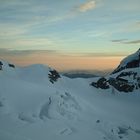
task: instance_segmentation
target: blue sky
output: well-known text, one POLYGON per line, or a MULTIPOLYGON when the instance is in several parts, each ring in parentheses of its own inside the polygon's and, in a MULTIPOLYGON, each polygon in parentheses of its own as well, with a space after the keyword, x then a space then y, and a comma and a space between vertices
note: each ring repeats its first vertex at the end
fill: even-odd
MULTIPOLYGON (((70 61, 76 60, 82 63, 83 59, 90 59, 87 61, 93 61, 88 64, 91 65, 90 69, 95 69, 91 67, 95 64, 94 58, 108 57, 109 61, 110 58, 118 60, 114 65, 119 61, 125 56, 131 53, 136 51, 140 46, 140 0, 0 0, 0 58, 15 62, 22 65, 22 64, 27 65, 26 60, 30 63, 47 63, 52 66, 60 69, 58 59, 58 57, 65 66, 61 64, 62 70, 69 65, 71 65, 70 69, 74 68, 76 64, 68 63, 66 61, 67 58, 70 61), (40 61, 31 59, 34 55, 40 57, 44 56, 40 61), (45 58, 47 54, 49 58, 45 58)), ((113 65, 106 66, 105 68, 113 68, 113 65)), ((80 64, 77 68, 82 69, 80 64)), ((100 66, 96 66, 96 69, 100 68, 100 66)))

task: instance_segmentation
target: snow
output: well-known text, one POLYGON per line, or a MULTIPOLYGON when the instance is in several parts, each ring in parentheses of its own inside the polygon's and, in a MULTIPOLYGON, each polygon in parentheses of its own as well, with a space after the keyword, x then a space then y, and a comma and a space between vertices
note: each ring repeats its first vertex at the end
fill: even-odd
MULTIPOLYGON (((84 79, 80 78, 74 79, 70 79, 62 75, 53 85, 50 81, 48 77, 49 71, 52 69, 47 66, 39 65, 33 65, 26 67, 17 67, 13 68, 8 66, 8 62, 2 61, 3 65, 3 70, 0 70, 0 140, 67 140, 94 140, 118 140, 122 139, 125 140, 140 140, 140 97, 139 90, 135 90, 132 94, 120 93, 115 90, 115 94, 112 94, 111 89, 104 90, 93 88, 95 87, 90 86, 91 81, 93 81, 98 78, 84 79)), ((139 67, 135 71, 139 72, 139 67)))
MULTIPOLYGON (((134 53, 130 55, 125 58, 120 62, 120 66, 118 67, 123 67, 127 65, 127 63, 132 61, 133 60, 138 60, 140 56, 140 49, 138 50, 134 53)), ((140 65, 139 64, 139 66, 140 66, 140 65)))

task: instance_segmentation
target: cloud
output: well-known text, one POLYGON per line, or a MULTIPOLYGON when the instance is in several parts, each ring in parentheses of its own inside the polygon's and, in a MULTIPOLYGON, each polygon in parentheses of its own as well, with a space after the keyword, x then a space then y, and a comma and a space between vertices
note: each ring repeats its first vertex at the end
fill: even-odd
POLYGON ((96 8, 96 2, 92 0, 93 1, 89 1, 85 3, 80 5, 78 8, 79 11, 81 12, 85 12, 93 9, 96 8))
POLYGON ((34 37, 30 36, 26 35, 28 36, 22 35, 24 36, 20 35, 15 35, 10 37, 10 33, 9 35, 9 38, 7 37, 4 38, 4 36, 2 37, 0 36, 1 37, 0 42, 1 42, 0 47, 1 48, 5 48, 13 50, 29 50, 27 49, 32 50, 57 50, 55 49, 59 47, 57 46, 60 46, 61 42, 62 41, 54 37, 45 37, 47 36, 43 37, 39 36, 34 37))
POLYGON ((19 45, 20 46, 39 46, 37 47, 42 46, 52 46, 54 42, 47 38, 33 38, 29 39, 20 39, 15 41, 15 43, 19 45))
POLYGON ((126 44, 140 44, 140 39, 138 40, 136 40, 124 42, 126 44))
POLYGON ((121 43, 128 40, 129 39, 117 39, 115 40, 110 40, 113 42, 117 43, 121 43))
POLYGON ((120 39, 116 40, 111 40, 112 42, 117 43, 130 44, 140 44, 140 39, 136 40, 128 41, 128 39, 120 39))
POLYGON ((68 58, 66 57, 78 58, 82 58, 97 57, 119 57, 126 56, 127 54, 123 52, 117 52, 111 53, 107 52, 103 53, 97 52, 89 53, 91 52, 81 53, 67 53, 56 50, 14 50, 10 49, 0 48, 0 59, 11 58, 15 57, 16 58, 23 58, 25 59, 26 57, 35 56, 48 56, 48 57, 52 56, 63 57, 68 58))
POLYGON ((12 25, 7 23, 5 24, 0 24, 0 29, 1 27, 0 32, 0 36, 1 40, 3 38, 14 38, 18 37, 27 33, 29 31, 27 29, 21 26, 16 25, 12 25))
POLYGON ((127 55, 128 54, 122 52, 118 52, 112 53, 114 52, 110 53, 109 52, 101 53, 96 52, 94 53, 84 53, 80 55, 83 57, 123 57, 127 55))
POLYGON ((55 50, 14 50, 2 48, 0 48, 0 57, 5 57, 8 56, 8 57, 12 56, 10 57, 17 56, 15 57, 19 56, 17 57, 21 56, 24 57, 22 56, 26 56, 34 54, 49 54, 47 55, 52 54, 59 54, 59 51, 55 50))
POLYGON ((109 37, 113 34, 111 32, 103 30, 102 31, 98 30, 99 31, 94 30, 96 31, 91 30, 89 31, 83 31, 88 34, 87 35, 90 37, 96 38, 97 37, 105 37, 103 38, 108 37, 109 37))

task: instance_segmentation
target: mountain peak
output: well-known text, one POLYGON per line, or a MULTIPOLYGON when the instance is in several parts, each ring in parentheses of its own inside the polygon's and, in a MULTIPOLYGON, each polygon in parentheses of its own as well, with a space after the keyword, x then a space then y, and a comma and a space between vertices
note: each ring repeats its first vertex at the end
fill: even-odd
POLYGON ((140 47, 136 52, 128 56, 121 61, 119 66, 114 70, 112 74, 116 73, 125 69, 132 68, 140 67, 140 47))

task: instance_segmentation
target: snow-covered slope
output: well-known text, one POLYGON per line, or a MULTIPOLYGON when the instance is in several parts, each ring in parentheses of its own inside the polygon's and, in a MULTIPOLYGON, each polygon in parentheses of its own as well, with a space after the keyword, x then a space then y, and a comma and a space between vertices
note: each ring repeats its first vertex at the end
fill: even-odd
POLYGON ((140 67, 140 47, 135 53, 128 56, 122 60, 120 64, 113 72, 113 74, 118 72, 124 69, 131 68, 133 68, 140 67))
POLYGON ((56 70, 50 68, 50 67, 39 64, 35 64, 27 67, 18 67, 14 65, 4 61, 0 61, 1 71, 0 69, 1 73, 0 74, 6 76, 8 76, 14 79, 18 79, 33 83, 43 84, 44 82, 51 83, 49 82, 53 83, 55 82, 60 78, 61 78, 59 74, 56 70))
POLYGON ((76 79, 70 79, 66 77, 61 75, 56 71, 52 69, 47 66, 39 65, 33 65, 26 67, 18 67, 5 61, 1 61, 0 64, 0 140, 67 140, 94 140, 118 140, 122 139, 127 140, 140 140, 140 112, 139 108, 140 104, 140 95, 138 90, 133 91, 133 94, 120 94, 120 92, 116 90, 115 93, 117 94, 112 94, 112 89, 102 90, 93 87, 89 84, 97 78, 87 79, 78 78, 76 79))

